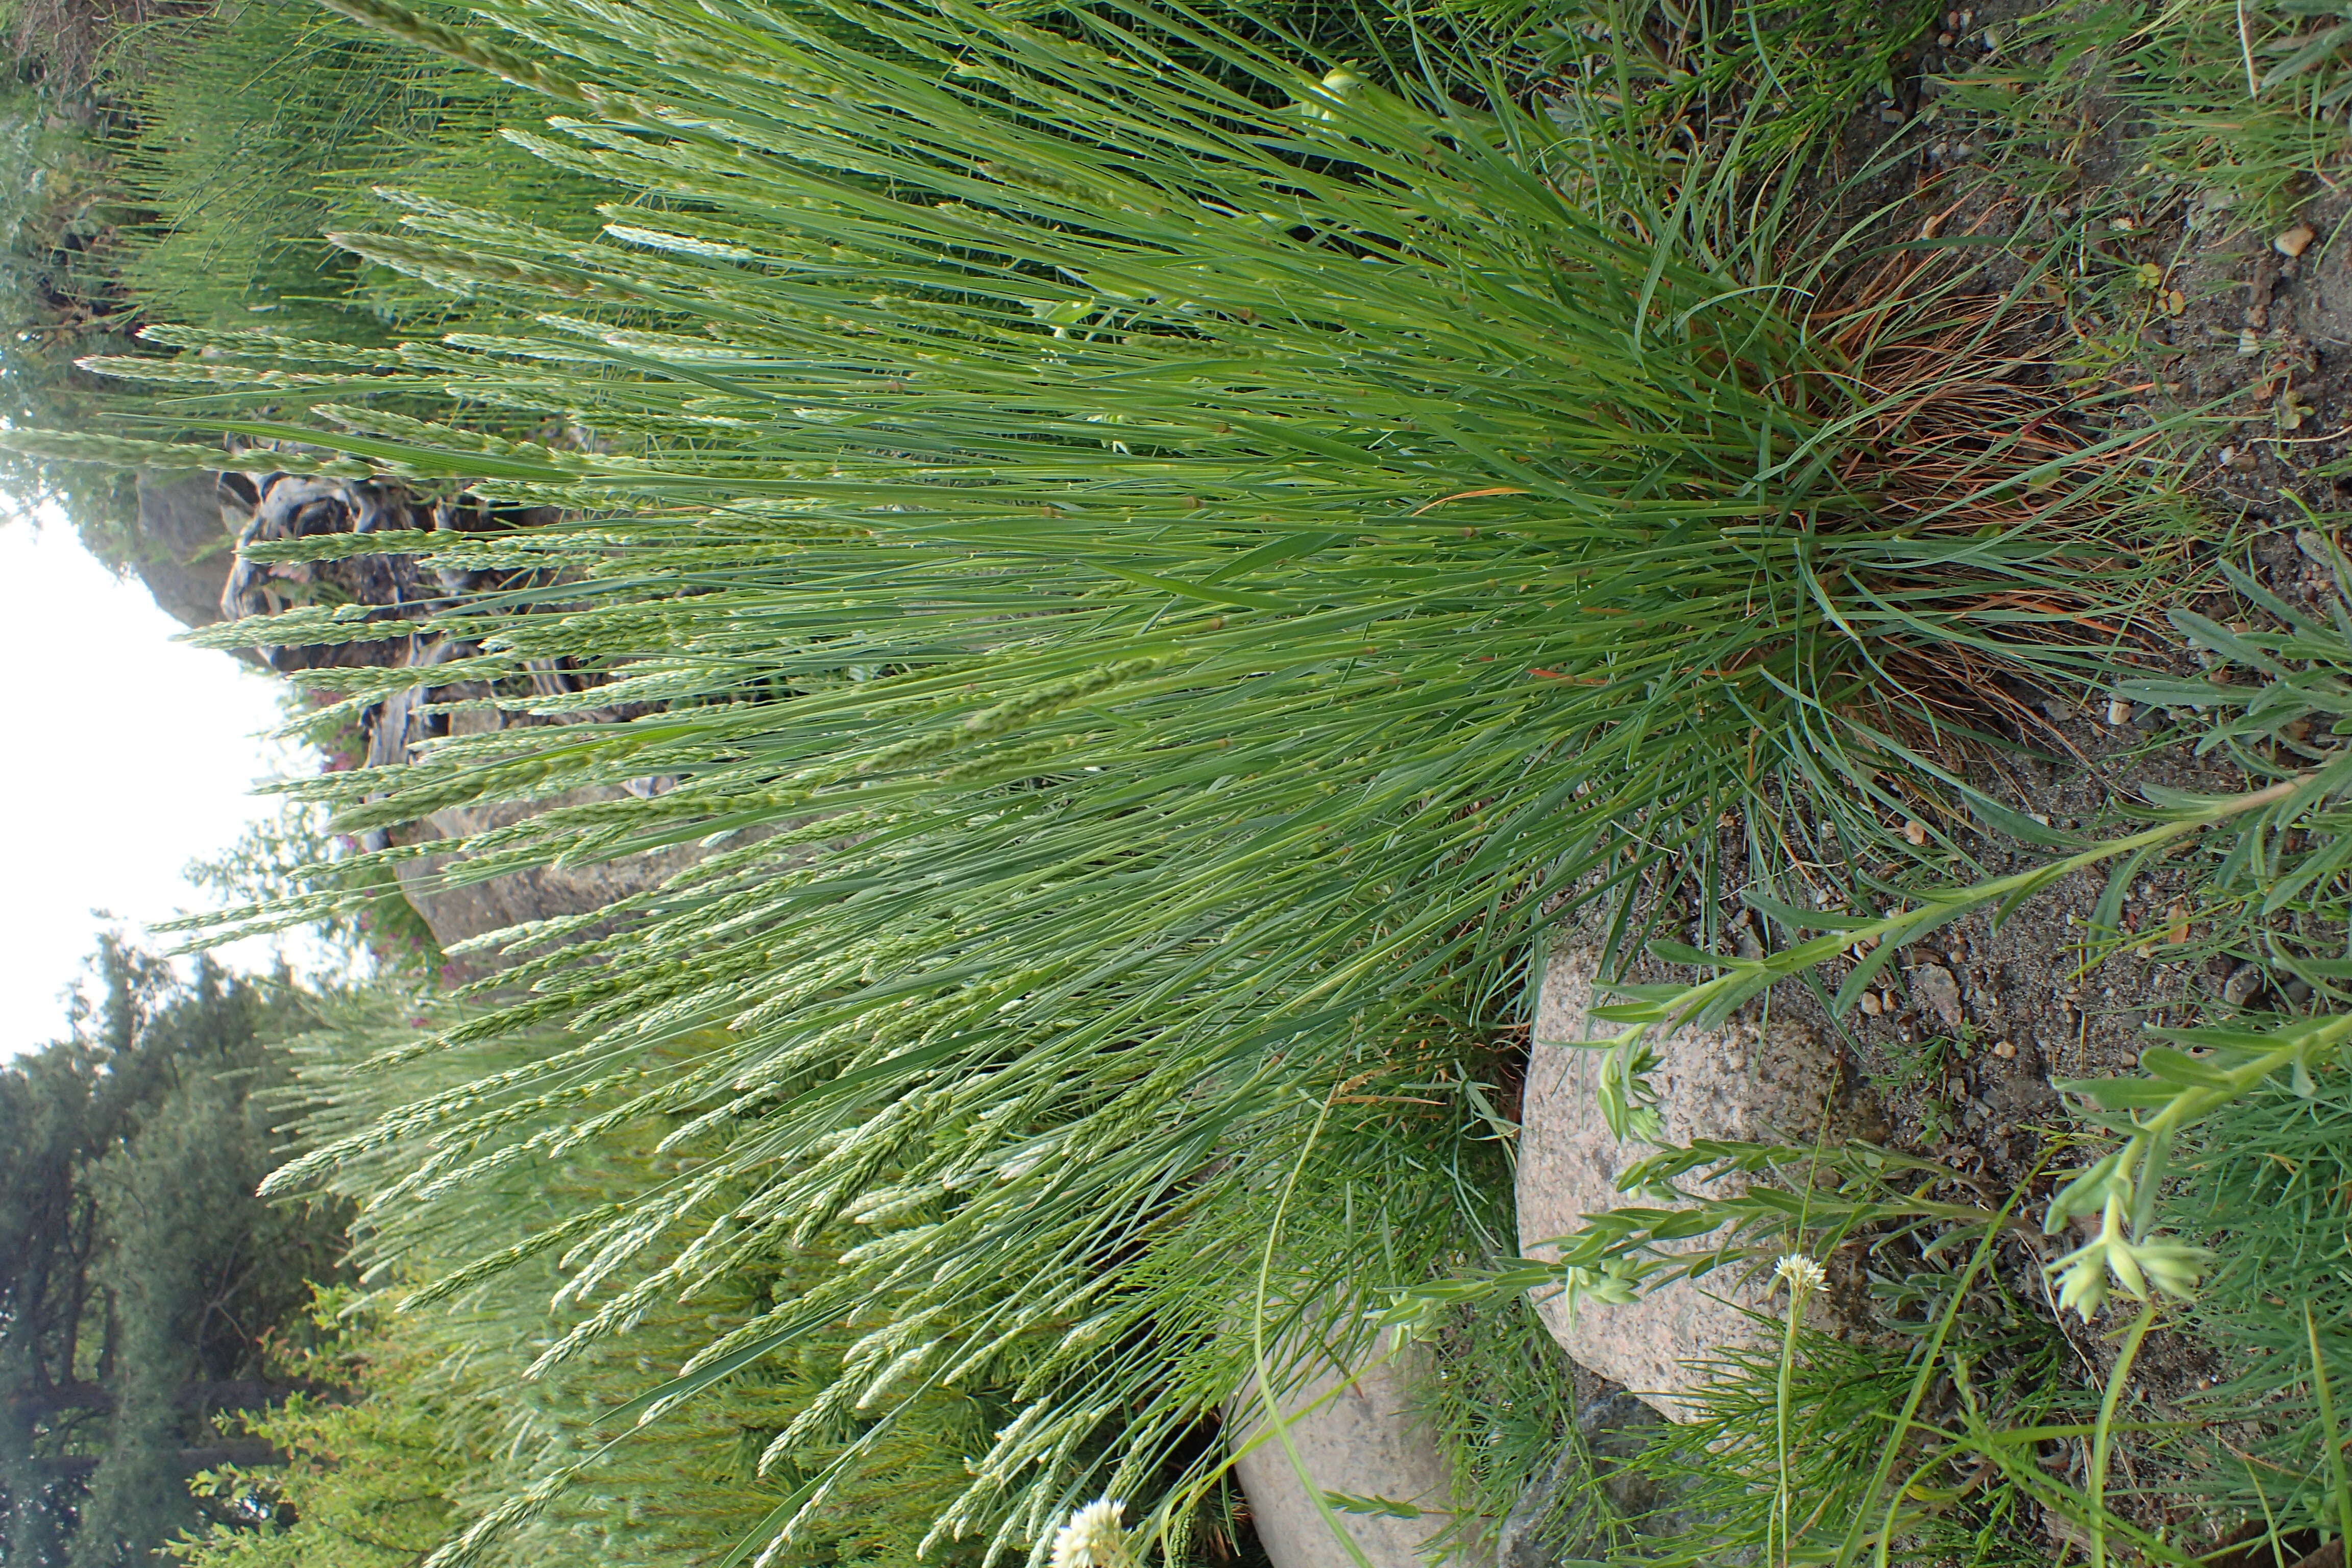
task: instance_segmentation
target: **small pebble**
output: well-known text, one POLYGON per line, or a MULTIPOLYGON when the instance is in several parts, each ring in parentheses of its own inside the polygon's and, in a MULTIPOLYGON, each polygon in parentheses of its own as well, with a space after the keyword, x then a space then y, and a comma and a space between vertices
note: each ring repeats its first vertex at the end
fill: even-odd
POLYGON ((2273 249, 2283 256, 2291 258, 2299 258, 2308 247, 2315 236, 2315 232, 2310 225, 2300 223, 2275 237, 2272 242, 2273 249))
POLYGON ((1950 971, 1937 964, 1923 964, 1913 970, 1909 977, 1914 996, 1948 1029, 1958 1029, 1963 1017, 1961 996, 1958 984, 1950 971))
POLYGON ((1885 1008, 1879 994, 1874 991, 1865 990, 1858 999, 1858 1005, 1861 1012, 1866 1016, 1879 1016, 1885 1008))
POLYGON ((2130 702, 2116 698, 2107 703, 2105 712, 2107 724, 2111 727, 2119 727, 2127 723, 2133 716, 2134 707, 2130 702))
POLYGON ((2266 978, 2259 965, 2249 963, 2238 966, 2225 980, 2222 989, 2222 999, 2231 1006, 2243 1006, 2262 989, 2266 978))
POLYGON ((1916 818, 1906 821, 1902 830, 1903 837, 1914 847, 1924 847, 1927 840, 1927 831, 1924 825, 1916 818))
POLYGON ((2004 1039, 1995 1044, 1991 1048, 1991 1054, 1995 1057, 2005 1060, 2014 1058, 2017 1053, 2015 1046, 2010 1041, 2004 1039))

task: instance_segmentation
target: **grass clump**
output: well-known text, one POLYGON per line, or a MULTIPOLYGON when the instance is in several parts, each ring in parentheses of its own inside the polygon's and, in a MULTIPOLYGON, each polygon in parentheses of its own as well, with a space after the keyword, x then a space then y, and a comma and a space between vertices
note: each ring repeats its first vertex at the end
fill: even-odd
POLYGON ((593 203, 614 192, 532 159, 495 134, 523 95, 494 79, 403 47, 381 35, 312 5, 234 2, 173 22, 141 39, 139 77, 113 149, 114 177, 142 220, 126 226, 112 258, 116 286, 142 319, 226 328, 259 324, 296 332, 355 334, 415 315, 425 327, 465 312, 462 304, 384 268, 370 268, 323 237, 373 205, 373 184, 424 185, 452 200, 487 199, 512 217, 593 233, 593 203))
POLYGON ((2054 6, 1993 27, 1994 47, 1979 51, 1966 38, 1938 79, 1941 109, 1955 128, 2000 147, 2004 181, 2027 184, 2062 196, 2079 188, 2100 163, 2126 158, 2140 175, 2189 182, 2210 195, 2206 214, 2241 204, 2278 215, 2339 181, 2352 140, 2344 113, 2352 94, 2352 22, 2337 5, 2289 0, 2188 0, 2158 6, 2105 0, 2099 4, 2054 6))
POLYGON ((1769 188, 1768 176, 1792 162, 1803 166, 1832 156, 1845 119, 1876 92, 1888 91, 1906 50, 1938 10, 1922 0, 1884 5, 1837 0, 1799 6, 1740 0, 1729 5, 1640 4, 1631 0, 1540 0, 1530 5, 1464 0, 1441 9, 1469 14, 1511 30, 1534 66, 1569 84, 1555 111, 1567 126, 1607 142, 1616 158, 1662 167, 1721 165, 1715 178, 1750 176, 1749 198, 1769 188))
MULTIPOLYGON (((527 1165, 648 1128, 699 1163, 573 1215, 532 1215, 447 1278, 471 1288, 537 1247, 584 1266, 554 1362, 622 1338, 658 1307, 857 1225, 827 1280, 718 1330, 616 1415, 663 1414, 803 1344, 852 1310, 883 1315, 816 1403, 890 1413, 978 1381, 1017 1391, 936 1534, 1040 1562, 1070 1509, 1114 1496, 1174 1555, 1221 1466, 1201 1435, 1248 1370, 1238 1281, 1265 1271, 1269 1345, 1314 1317, 1364 1336, 1366 1301, 1454 1265, 1479 1150, 1484 1040, 1517 1010, 1530 941, 1562 900, 1715 889, 1728 868, 1803 887, 1822 844, 1903 846, 1890 826, 1973 798, 1927 749, 2015 717, 2000 676, 2095 669, 2071 616, 2118 599, 2113 478, 1957 279, 1903 253, 1834 275, 1706 247, 1708 191, 1666 182, 1637 210, 1601 209, 1549 112, 1441 34, 1411 60, 1331 58, 1265 17, 1110 4, 1032 20, 982 6, 634 1, 572 11, 483 0, 504 36, 467 35, 384 0, 343 0, 346 13, 545 95, 551 123, 509 136, 551 164, 631 192, 591 236, 411 191, 397 226, 340 237, 348 251, 502 313, 503 324, 382 349, 189 327, 153 336, 192 355, 109 363, 160 384, 169 418, 341 454, 293 463, 569 507, 572 521, 517 536, 367 542, 539 576, 434 623, 482 649, 434 679, 518 682, 551 658, 604 683, 532 710, 658 701, 643 720, 510 728, 308 787, 356 831, 472 802, 548 806, 460 848, 459 879, 693 843, 708 853, 664 887, 588 918, 507 933, 485 1010, 395 1051, 462 1068, 471 1048, 562 1023, 570 1043, 488 1064, 341 1129, 283 1173, 453 1213, 527 1165), (518 421, 585 438, 517 440, 518 421)), ((215 644, 404 637, 412 626, 315 606, 206 636, 215 644)), ((18 447, 168 466, 212 462, 210 447, 12 432, 18 447)), ((312 672, 357 706, 415 679, 398 668, 312 672)), ((800 1512, 756 1521, 746 1552, 797 1550, 800 1512)))
POLYGON ((2215 1242, 2213 1267, 2189 1316, 2188 1329, 2221 1354, 2220 1376, 2197 1404, 2213 1426, 2200 1479, 2219 1506, 2242 1518, 2270 1518, 2280 1531, 2338 1534, 2345 1497, 2340 1467, 2329 1458, 2345 1439, 2326 1395, 2352 1386, 2352 1294, 2347 1294, 2345 1213, 2352 1176, 2345 1153, 2352 1081, 2339 1062, 2310 1074, 2305 1085, 2272 1084, 2215 1114, 2195 1131, 2178 1161, 2183 1180, 2163 1199, 2168 1220, 2183 1231, 2215 1242))
MULTIPOLYGON (((851 1304, 785 1354, 738 1371, 689 1408, 635 1432, 608 1415, 720 1332, 822 1289, 860 1233, 849 1226, 800 1247, 771 1247, 701 1280, 690 1299, 645 1303, 625 1332, 582 1341, 571 1332, 593 1316, 593 1259, 551 1250, 461 1282, 450 1271, 509 1243, 518 1211, 559 1228, 640 1194, 669 1193, 703 1153, 691 1141, 664 1152, 658 1121, 558 1155, 533 1144, 550 1116, 511 1118, 498 1177, 470 1185, 455 1203, 373 1202, 409 1171, 418 1151, 392 1146, 334 1184, 358 1200, 357 1259, 371 1288, 327 1294, 318 1315, 327 1341, 304 1369, 352 1398, 297 1401, 253 1423, 291 1462, 213 1472, 196 1483, 223 1502, 229 1520, 175 1549, 194 1568, 363 1568, 398 1563, 716 1563, 772 1515, 801 1514, 798 1550, 773 1554, 775 1564, 908 1561, 935 1519, 967 1484, 966 1458, 982 1452, 1013 1409, 1009 1384, 984 1381, 877 1407, 823 1399, 847 1370, 864 1388, 887 1365, 870 1348, 888 1313, 851 1304)), ((317 1021, 289 1047, 301 1068, 289 1100, 312 1135, 372 1119, 383 1109, 567 1043, 557 1037, 391 1064, 382 1055, 412 1037, 414 1010, 446 1015, 445 1004, 385 989, 320 1000, 317 1021)), ((972 1559, 969 1546, 930 1554, 950 1565, 972 1559)), ((687 1039, 666 1048, 691 1056, 699 1043, 687 1039)))

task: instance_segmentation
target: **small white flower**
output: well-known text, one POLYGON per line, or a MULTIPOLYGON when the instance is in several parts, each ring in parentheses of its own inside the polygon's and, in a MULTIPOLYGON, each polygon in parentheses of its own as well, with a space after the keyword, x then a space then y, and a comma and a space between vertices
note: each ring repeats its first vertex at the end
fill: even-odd
POLYGON ((1119 1521, 1124 1503, 1104 1498, 1074 1510, 1067 1523, 1057 1531, 1051 1551, 1051 1568, 1126 1568, 1130 1562, 1126 1533, 1119 1521))
POLYGON ((1792 1298, 1799 1300, 1825 1284, 1826 1275, 1821 1266, 1808 1256, 1799 1253, 1790 1253, 1780 1258, 1774 1270, 1774 1279, 1788 1283, 1792 1298))

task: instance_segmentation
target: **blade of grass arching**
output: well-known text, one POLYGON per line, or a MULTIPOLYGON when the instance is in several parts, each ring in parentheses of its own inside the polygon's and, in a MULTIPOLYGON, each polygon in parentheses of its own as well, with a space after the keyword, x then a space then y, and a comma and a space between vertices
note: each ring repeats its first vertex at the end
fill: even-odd
POLYGON ((2304 1303, 2305 1335, 2312 1359, 2314 1393, 2320 1417, 2321 1439, 2326 1448, 2327 1472, 2335 1505, 2339 1542, 2347 1543, 2346 1550, 2352 1550, 2352 1486, 2347 1486, 2347 1468, 2343 1449, 2345 1440, 2339 1434, 2315 1321, 2308 1302, 2304 1303))
POLYGON ((2105 1489, 2116 1410, 2127 1382, 2131 1366, 2158 1310, 2156 1300, 2146 1301, 2126 1330, 2102 1399, 2095 1429, 2087 1479, 2091 1561, 2092 1568, 2105 1568, 2109 1511, 2105 1502, 2105 1489))
POLYGON ((2284 1556, 2284 1547, 2276 1518, 2268 1500, 2266 1489, 2262 1485, 2252 1463, 2242 1458, 2241 1463, 2260 1507, 2265 1522, 2264 1539, 2270 1546, 2273 1555, 2274 1568, 2288 1568, 2284 1556))
MULTIPOLYGON (((1327 1096, 1291 1169, 1276 1204, 1261 1256, 1252 1303, 1251 1344, 1254 1382, 1263 1412, 1305 1494, 1357 1568, 1373 1568, 1369 1558, 1339 1518, 1314 1476, 1309 1472, 1288 1430, 1289 1424, 1272 1384, 1265 1331, 1267 1284, 1287 1210, 1300 1173, 1319 1137, 1331 1107, 1331 1097, 1327 1096)), ((1349 1370, 1343 1366, 1338 1369, 1342 1387, 1349 1370)))

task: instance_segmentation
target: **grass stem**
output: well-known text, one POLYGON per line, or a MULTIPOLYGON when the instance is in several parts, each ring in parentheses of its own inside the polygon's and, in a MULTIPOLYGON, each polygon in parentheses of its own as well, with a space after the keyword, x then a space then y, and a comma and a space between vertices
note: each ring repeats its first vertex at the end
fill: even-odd
POLYGON ((2103 1397, 2094 1436, 2088 1487, 2092 1558, 2092 1568, 2105 1568, 2107 1511, 2105 1498, 2114 1417, 2138 1350, 2156 1316, 2158 1304, 2152 1299, 2145 1302, 2127 1331, 2103 1397))
POLYGON ((2304 1304, 2305 1326, 2312 1357, 2314 1392, 2318 1409, 2339 1536, 2346 1551, 2352 1551, 2352 1489, 2347 1489, 2346 1466, 2333 1406, 2332 1394, 2309 1301, 2304 1304))

